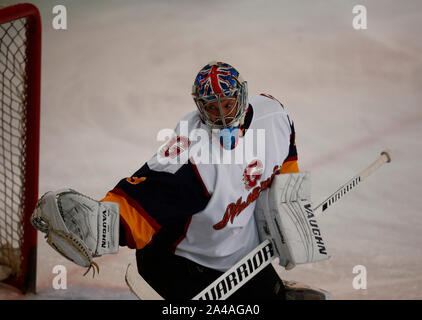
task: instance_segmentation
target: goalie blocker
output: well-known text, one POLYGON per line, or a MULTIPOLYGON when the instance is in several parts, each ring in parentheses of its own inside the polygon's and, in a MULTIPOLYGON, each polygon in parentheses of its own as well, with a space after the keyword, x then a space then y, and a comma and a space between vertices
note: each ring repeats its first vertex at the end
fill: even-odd
POLYGON ((275 176, 273 181, 271 187, 262 192, 257 202, 255 210, 255 217, 261 242, 268 240, 272 243, 275 255, 279 257, 279 264, 288 270, 292 269, 295 265, 315 262, 328 259, 330 257, 315 216, 312 209, 310 191, 310 172, 299 172, 301 173, 284 174, 275 176))

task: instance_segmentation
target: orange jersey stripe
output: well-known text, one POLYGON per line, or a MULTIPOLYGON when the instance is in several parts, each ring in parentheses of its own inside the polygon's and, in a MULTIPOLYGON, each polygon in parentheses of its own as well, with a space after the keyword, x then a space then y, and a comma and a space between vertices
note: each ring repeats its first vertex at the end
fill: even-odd
POLYGON ((108 193, 102 201, 108 201, 118 203, 120 207, 120 217, 126 230, 127 241, 129 248, 137 249, 141 249, 148 244, 153 236, 161 227, 154 219, 147 214, 139 204, 137 204, 128 196, 122 191, 118 189, 114 189, 108 193))
POLYGON ((300 171, 299 170, 297 160, 292 160, 290 161, 285 161, 279 171, 282 174, 292 173, 296 173, 300 171))

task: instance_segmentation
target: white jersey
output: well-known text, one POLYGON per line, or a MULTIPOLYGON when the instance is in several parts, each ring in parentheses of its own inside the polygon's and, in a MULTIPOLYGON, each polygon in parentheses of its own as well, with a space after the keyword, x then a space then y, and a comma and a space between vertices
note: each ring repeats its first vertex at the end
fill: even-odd
POLYGON ((201 120, 198 111, 191 112, 180 121, 172 138, 134 175, 119 184, 113 192, 125 198, 145 219, 141 222, 131 222, 133 213, 121 213, 132 236, 133 247, 139 248, 155 241, 170 247, 174 254, 181 256, 207 267, 221 271, 226 271, 258 245, 259 241, 254 216, 256 201, 261 191, 267 188, 275 174, 282 173, 287 164, 296 162, 297 158, 294 140, 294 128, 285 107, 269 95, 249 96, 249 104, 242 133, 233 149, 228 150, 223 147, 217 134, 211 132, 201 120), (134 227, 143 223, 149 224, 146 234, 138 235, 134 227), (164 194, 160 199, 150 189, 161 189, 164 194), (141 184, 135 184, 141 177, 146 179, 141 184), (155 206, 152 197, 157 201, 155 206), (128 179, 133 179, 129 185, 128 179))

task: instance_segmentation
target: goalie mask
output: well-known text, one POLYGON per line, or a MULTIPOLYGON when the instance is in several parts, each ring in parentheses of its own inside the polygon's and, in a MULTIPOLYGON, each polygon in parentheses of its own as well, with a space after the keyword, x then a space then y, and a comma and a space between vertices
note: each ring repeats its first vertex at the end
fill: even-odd
POLYGON ((211 62, 200 70, 195 79, 192 91, 193 98, 201 115, 202 120, 212 129, 234 128, 242 125, 248 104, 247 93, 247 82, 243 80, 238 71, 230 65, 222 62, 211 62))

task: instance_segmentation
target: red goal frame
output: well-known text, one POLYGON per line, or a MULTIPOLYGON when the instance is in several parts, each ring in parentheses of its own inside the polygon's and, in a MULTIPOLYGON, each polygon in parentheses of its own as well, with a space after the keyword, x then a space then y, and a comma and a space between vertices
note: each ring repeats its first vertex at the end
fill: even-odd
POLYGON ((25 189, 23 223, 23 239, 21 249, 21 270, 20 275, 6 279, 4 282, 19 288, 23 293, 36 291, 37 230, 30 224, 30 217, 34 209, 38 199, 39 156, 40 111, 41 79, 41 18, 38 10, 34 5, 25 3, 0 8, 0 24, 7 23, 19 19, 25 18, 27 23, 26 36, 26 51, 27 61, 25 70, 27 78, 27 109, 25 143, 26 147, 25 154, 25 189))

